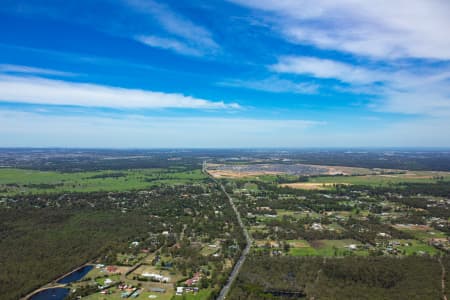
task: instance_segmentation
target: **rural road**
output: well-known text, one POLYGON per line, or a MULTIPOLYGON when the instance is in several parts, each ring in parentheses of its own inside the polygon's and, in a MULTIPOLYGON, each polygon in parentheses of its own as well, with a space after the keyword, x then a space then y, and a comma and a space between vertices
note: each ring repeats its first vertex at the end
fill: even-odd
POLYGON ((240 214, 235 205, 230 195, 226 192, 225 187, 210 174, 208 172, 206 166, 206 160, 203 163, 202 171, 207 175, 215 182, 219 185, 221 189, 226 196, 235 213, 236 217, 245 237, 246 241, 246 246, 243 251, 239 259, 235 264, 232 271, 229 276, 228 280, 221 290, 216 300, 222 300, 226 299, 226 297, 233 283, 237 277, 242 266, 243 265, 248 254, 252 243, 251 238, 247 230, 242 221, 240 214))
POLYGON ((442 297, 443 300, 447 300, 446 291, 445 282, 446 278, 446 272, 445 267, 442 262, 442 258, 440 256, 438 260, 438 261, 440 265, 442 270, 441 279, 442 297))

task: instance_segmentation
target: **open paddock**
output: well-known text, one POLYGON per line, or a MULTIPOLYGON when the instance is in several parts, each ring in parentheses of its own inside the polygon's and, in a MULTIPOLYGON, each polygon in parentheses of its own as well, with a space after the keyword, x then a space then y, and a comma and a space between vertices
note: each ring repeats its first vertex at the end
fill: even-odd
POLYGON ((427 242, 435 238, 446 238, 446 234, 426 225, 403 224, 396 224, 398 225, 393 225, 393 227, 399 230, 410 234, 413 235, 416 239, 427 242))
POLYGON ((301 240, 288 241, 291 247, 289 253, 290 255, 295 256, 338 256, 349 255, 368 256, 368 250, 364 248, 362 244, 358 241, 350 239, 345 239, 343 240, 318 240, 309 242, 301 240))

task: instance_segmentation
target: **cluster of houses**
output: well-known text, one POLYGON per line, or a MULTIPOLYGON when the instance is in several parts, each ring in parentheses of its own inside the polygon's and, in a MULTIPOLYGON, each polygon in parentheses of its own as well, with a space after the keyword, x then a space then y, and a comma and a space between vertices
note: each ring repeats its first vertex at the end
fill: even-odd
POLYGON ((140 294, 140 292, 141 290, 130 285, 124 284, 122 284, 118 286, 118 287, 121 292, 121 298, 137 298, 140 294))
POLYGON ((176 295, 179 296, 183 295, 185 293, 196 293, 200 290, 199 289, 198 287, 183 287, 181 286, 176 288, 176 295))
POLYGON ((183 295, 183 293, 197 293, 199 290, 200 289, 194 285, 197 285, 200 280, 202 276, 201 273, 198 272, 194 274, 192 278, 186 280, 185 282, 185 286, 180 286, 176 288, 176 295, 179 296, 183 295))
POLYGON ((197 284, 201 278, 201 274, 198 272, 194 274, 192 278, 186 280, 185 283, 186 286, 190 287, 197 284))

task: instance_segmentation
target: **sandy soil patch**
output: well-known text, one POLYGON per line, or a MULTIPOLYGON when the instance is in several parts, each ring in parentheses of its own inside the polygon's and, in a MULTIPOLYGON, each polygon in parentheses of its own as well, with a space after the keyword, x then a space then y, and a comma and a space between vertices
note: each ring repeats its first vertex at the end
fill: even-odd
POLYGON ((214 170, 208 170, 208 174, 209 172, 213 177, 218 178, 224 178, 222 177, 229 178, 236 178, 251 177, 265 175, 279 175, 283 173, 279 172, 266 171, 256 172, 242 172, 234 171, 214 170))
POLYGON ((329 187, 333 186, 335 183, 315 183, 307 182, 303 182, 301 183, 295 183, 283 184, 280 186, 284 187, 288 187, 297 189, 314 190, 319 190, 326 189, 329 187))
POLYGON ((294 241, 288 241, 291 247, 298 248, 307 248, 311 247, 308 243, 308 242, 300 240, 296 240, 294 241))
POLYGON ((401 230, 402 229, 418 231, 425 231, 432 230, 432 228, 430 226, 426 225, 422 225, 404 224, 397 224, 392 227, 394 227, 401 230))

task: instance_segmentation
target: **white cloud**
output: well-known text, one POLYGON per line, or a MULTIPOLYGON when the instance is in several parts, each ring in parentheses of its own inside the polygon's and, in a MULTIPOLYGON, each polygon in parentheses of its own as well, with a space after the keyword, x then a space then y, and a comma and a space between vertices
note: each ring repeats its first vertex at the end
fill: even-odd
POLYGON ((0 73, 12 73, 33 74, 44 75, 65 76, 75 76, 76 74, 69 72, 65 72, 51 69, 47 69, 34 67, 19 65, 4 64, 0 64, 0 73))
POLYGON ((73 147, 126 147, 130 148, 141 147, 251 147, 259 146, 264 147, 298 146, 302 144, 303 137, 310 128, 323 125, 325 123, 309 120, 267 120, 235 118, 206 118, 196 117, 180 118, 148 117, 129 115, 123 115, 119 118, 90 116, 67 116, 38 114, 26 112, 8 111, 0 111, 0 134, 1 146, 50 146, 73 147))
POLYGON ((238 109, 239 105, 235 103, 216 102, 187 96, 181 94, 157 92, 144 90, 121 88, 94 84, 80 83, 31 77, 8 76, 0 75, 0 99, 4 101, 9 101, 25 103, 57 105, 71 105, 91 107, 124 108, 181 108, 204 109, 238 109))
POLYGON ((277 64, 271 66, 270 69, 276 72, 283 73, 300 74, 312 76, 317 78, 334 79, 349 83, 356 83, 360 84, 367 83, 372 83, 381 80, 382 76, 377 72, 348 64, 332 60, 313 57, 299 56, 286 56, 280 58, 277 64))
POLYGON ((280 31, 287 39, 294 43, 309 44, 322 48, 338 50, 360 55, 381 58, 397 58, 408 57, 450 60, 450 39, 447 28, 450 28, 450 19, 448 15, 450 8, 450 2, 439 0, 397 0, 383 1, 349 0, 336 1, 332 0, 319 0, 315 1, 303 0, 228 0, 235 3, 264 11, 269 14, 276 29, 280 31))
POLYGON ((0 11, 11 12, 27 16, 37 15, 82 25, 84 27, 90 27, 113 36, 135 40, 148 46, 166 49, 185 55, 214 54, 220 50, 220 46, 215 42, 212 34, 208 29, 197 24, 182 14, 178 13, 163 1, 145 0, 85 1, 80 4, 84 9, 77 9, 76 0, 73 4, 61 5, 51 5, 52 0, 47 5, 39 1, 9 1, 0 5, 0 11), (142 42, 141 36, 156 37, 161 39, 158 44, 142 42), (185 47, 173 47, 174 41, 185 45, 185 47), (161 47, 161 42, 169 42, 167 46, 161 47), (197 51, 182 51, 187 47, 197 51))
POLYGON ((438 92, 434 92, 431 87, 429 90, 415 89, 405 92, 400 92, 392 90, 387 91, 383 98, 371 104, 371 108, 376 111, 406 114, 425 115, 437 117, 450 117, 450 90, 445 94, 441 94, 438 92))
POLYGON ((165 49, 169 49, 184 55, 197 55, 215 53, 220 47, 214 40, 211 33, 206 29, 196 24, 171 10, 168 6, 156 2, 152 0, 128 0, 125 2, 139 13, 151 15, 170 36, 164 37, 145 34, 138 35, 136 39, 144 44, 165 49))
POLYGON ((270 77, 265 79, 259 80, 239 80, 233 79, 220 82, 217 84, 224 86, 236 87, 240 87, 249 89, 258 90, 276 93, 284 93, 309 94, 313 94, 317 93, 318 89, 318 85, 312 83, 306 82, 301 82, 297 83, 292 81, 275 77, 270 77))
POLYGON ((450 71, 446 68, 422 68, 413 73, 413 70, 391 70, 369 69, 332 60, 314 57, 294 56, 280 57, 278 63, 269 67, 275 72, 305 75, 321 79, 334 79, 350 85, 346 86, 338 85, 333 88, 338 91, 370 95, 376 98, 369 105, 370 109, 381 112, 434 116, 450 116, 450 71))
POLYGON ((154 36, 139 36, 135 38, 141 42, 152 47, 153 47, 171 50, 185 55, 199 56, 202 55, 202 52, 195 48, 193 48, 178 40, 169 38, 165 38, 154 36))

